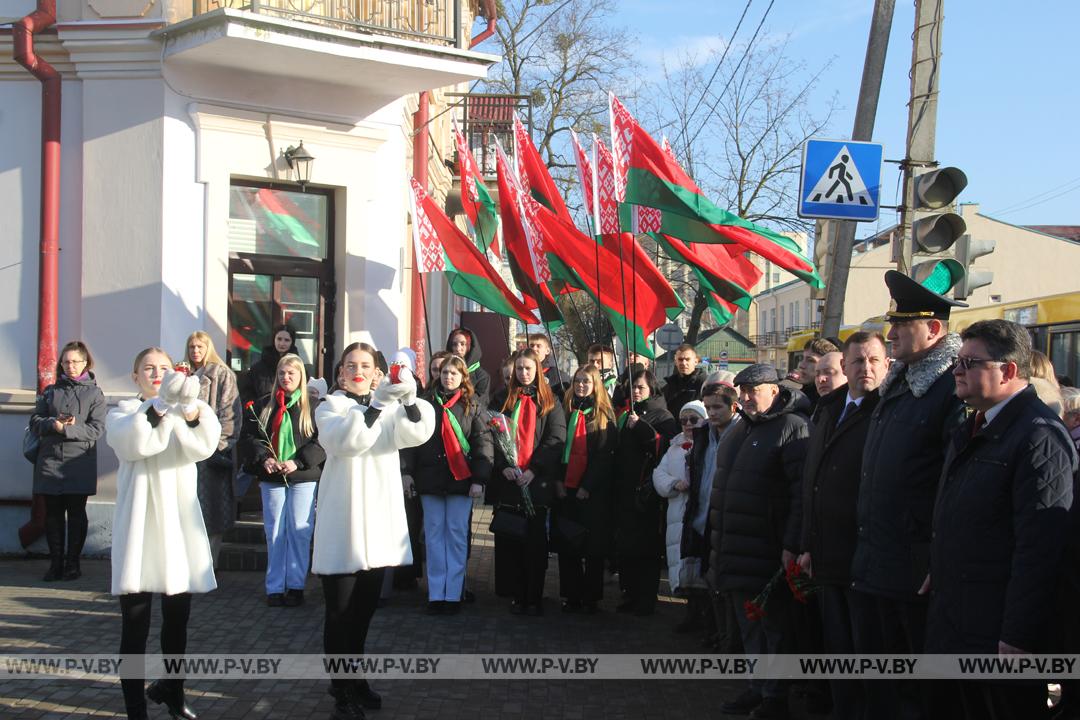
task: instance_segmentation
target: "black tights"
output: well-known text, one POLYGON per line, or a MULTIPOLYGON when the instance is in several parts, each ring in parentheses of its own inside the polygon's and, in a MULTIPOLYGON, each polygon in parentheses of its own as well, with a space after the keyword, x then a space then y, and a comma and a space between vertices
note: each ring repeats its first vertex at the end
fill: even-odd
MULTIPOLYGON (((122 619, 120 654, 145 654, 151 619, 152 592, 124 594, 119 596, 122 619)), ((187 625, 190 613, 191 593, 180 593, 175 595, 161 595, 162 622, 160 639, 162 655, 183 655, 186 650, 187 625)), ((130 710, 145 706, 143 679, 122 679, 121 683, 126 707, 130 710)), ((173 682, 182 684, 182 679, 173 682)))
MULTIPOLYGON (((376 609, 383 582, 384 567, 350 574, 326 575, 321 576, 325 597, 324 652, 328 655, 363 655, 370 622, 376 609)), ((332 679, 332 685, 339 688, 348 687, 348 679, 332 679)))
POLYGON ((65 514, 67 529, 67 557, 78 558, 81 554, 87 534, 88 522, 86 511, 87 495, 73 494, 45 495, 46 510, 45 527, 50 556, 57 559, 64 555, 65 528, 65 514))

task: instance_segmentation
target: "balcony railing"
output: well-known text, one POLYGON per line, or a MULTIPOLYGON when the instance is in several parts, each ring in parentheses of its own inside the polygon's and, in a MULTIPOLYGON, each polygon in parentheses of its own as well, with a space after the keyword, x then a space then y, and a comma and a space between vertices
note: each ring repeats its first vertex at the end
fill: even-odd
POLYGON ((222 8, 248 11, 253 13, 359 32, 366 32, 460 47, 461 7, 462 0, 193 0, 193 15, 197 16, 222 8))
MULTIPOLYGON (((448 97, 453 98, 459 103, 460 110, 457 116, 461 121, 461 129, 481 171, 486 176, 494 177, 496 173, 496 137, 506 152, 512 152, 513 142, 513 119, 515 112, 531 134, 532 127, 532 106, 528 95, 484 93, 447 93, 448 97)), ((454 163, 457 168, 456 154, 454 163)))

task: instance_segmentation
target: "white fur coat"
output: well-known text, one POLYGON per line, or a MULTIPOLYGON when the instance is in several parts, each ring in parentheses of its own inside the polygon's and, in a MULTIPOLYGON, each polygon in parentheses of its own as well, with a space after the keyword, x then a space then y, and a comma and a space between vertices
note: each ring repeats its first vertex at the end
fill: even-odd
POLYGON ((186 592, 208 592, 216 587, 210 548, 197 495, 197 462, 206 459, 217 449, 222 430, 215 413, 206 403, 199 401, 199 424, 190 428, 178 409, 170 409, 153 428, 146 415, 150 403, 130 398, 109 412, 106 421, 106 439, 120 461, 117 477, 117 496, 113 526, 111 591, 114 595, 142 592, 155 592, 171 595, 186 592))
POLYGON ((343 574, 376 568, 405 565, 412 562, 400 469, 399 450, 423 444, 434 433, 436 413, 430 404, 422 400, 415 401, 422 415, 419 422, 409 421, 401 404, 396 403, 384 410, 369 428, 363 418, 367 407, 339 392, 326 397, 316 410, 316 423, 319 429, 319 440, 327 455, 318 490, 312 569, 313 574, 343 574))

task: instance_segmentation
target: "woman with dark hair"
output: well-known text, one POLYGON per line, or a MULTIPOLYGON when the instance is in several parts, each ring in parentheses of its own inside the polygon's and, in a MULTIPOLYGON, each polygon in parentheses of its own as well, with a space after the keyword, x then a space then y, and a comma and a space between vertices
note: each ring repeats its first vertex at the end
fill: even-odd
MULTIPOLYGON (((379 378, 376 349, 366 343, 353 343, 344 350, 338 375, 339 389, 326 397, 314 412, 326 460, 319 484, 312 571, 321 576, 325 598, 324 651, 327 655, 363 655, 368 629, 379 598, 385 568, 406 565, 412 561, 402 489, 399 451, 426 443, 435 428, 435 411, 427 401, 416 399, 416 385, 408 368, 392 367, 397 377, 379 378)), ((335 698, 335 719, 354 720, 364 717, 364 708, 381 708, 381 697, 363 680, 332 679, 330 692, 335 698)))
POLYGON ((314 524, 316 485, 326 456, 318 441, 304 365, 299 356, 288 354, 279 360, 277 376, 272 392, 247 408, 242 433, 241 456, 248 471, 260 481, 267 554, 265 585, 268 605, 272 607, 294 607, 302 604, 309 565, 314 524))
POLYGON ((295 343, 296 333, 287 323, 275 327, 271 336, 271 343, 263 347, 259 358, 238 380, 238 390, 242 403, 256 401, 270 394, 275 381, 278 363, 281 357, 287 354, 299 354, 295 343))
POLYGON ((39 437, 39 449, 34 471, 33 493, 44 496, 46 505, 45 531, 51 564, 43 581, 74 580, 81 576, 80 557, 88 529, 86 506, 88 496, 96 494, 97 478, 96 443, 105 430, 106 402, 92 374, 93 359, 86 345, 78 340, 63 346, 56 368, 56 381, 38 397, 28 425, 39 437), (67 554, 65 563, 65 514, 66 518, 67 554))
POLYGON ((502 412, 509 417, 509 427, 516 454, 515 463, 502 452, 496 453, 496 465, 492 480, 495 512, 523 516, 522 533, 495 532, 495 566, 497 595, 513 597, 511 611, 515 614, 542 615, 543 584, 547 566, 547 513, 551 504, 554 484, 561 476, 560 454, 566 435, 565 416, 561 405, 557 403, 547 383, 542 380, 539 357, 531 349, 518 353, 502 412), (534 512, 529 514, 530 505, 534 512))
POLYGON ((482 409, 477 405, 464 361, 459 357, 452 355, 443 360, 439 378, 425 397, 437 409, 434 434, 422 445, 402 452, 404 472, 403 481, 408 489, 414 482, 422 503, 427 556, 428 612, 432 614, 456 614, 460 609, 468 553, 469 523, 474 498, 482 497, 492 467, 492 445, 482 409))
POLYGON ((458 327, 451 331, 448 337, 445 350, 452 354, 456 355, 464 360, 470 375, 470 381, 474 389, 479 407, 486 407, 490 397, 490 376, 480 365, 482 353, 480 344, 472 331, 464 327, 458 327))
POLYGON ((631 374, 629 407, 618 418, 619 434, 615 478, 616 511, 617 515, 616 546, 619 570, 625 596, 617 611, 649 616, 655 610, 661 567, 660 559, 664 551, 660 521, 660 501, 652 482, 653 471, 673 438, 680 432, 678 424, 667 408, 663 396, 658 392, 655 378, 649 370, 641 368, 631 374))
POLYGON ((236 511, 233 477, 235 464, 233 451, 239 437, 242 421, 236 376, 219 356, 209 335, 197 330, 186 339, 185 358, 200 381, 200 399, 214 410, 221 426, 221 434, 216 451, 210 458, 198 464, 198 492, 204 520, 216 566, 223 535, 234 523, 236 511))
MULTIPOLYGON (((161 593, 161 652, 167 655, 185 654, 192 593, 205 593, 217 588, 210 551, 197 494, 197 464, 215 452, 220 436, 220 425, 212 408, 198 399, 200 380, 172 371, 173 362, 163 350, 153 347, 141 351, 135 359, 132 377, 141 392, 137 399, 122 400, 106 417, 106 439, 120 461, 117 476, 117 493, 113 528, 111 593, 119 597, 122 621, 120 655, 144 655, 151 622, 152 593, 161 593)), ((195 718, 185 701, 182 679, 157 680, 145 688, 146 697, 167 707, 173 718, 195 718)), ((121 684, 129 720, 147 719, 143 680, 124 677, 121 684)))
POLYGON ((599 371, 590 364, 577 368, 564 399, 564 407, 568 417, 567 435, 562 454, 563 477, 555 486, 559 502, 553 519, 554 535, 559 556, 560 590, 564 597, 563 612, 594 614, 602 597, 604 561, 610 549, 611 525, 610 521, 611 475, 614 466, 617 431, 613 410, 599 371), (559 532, 564 518, 586 530, 584 537, 575 540, 565 531, 559 532))

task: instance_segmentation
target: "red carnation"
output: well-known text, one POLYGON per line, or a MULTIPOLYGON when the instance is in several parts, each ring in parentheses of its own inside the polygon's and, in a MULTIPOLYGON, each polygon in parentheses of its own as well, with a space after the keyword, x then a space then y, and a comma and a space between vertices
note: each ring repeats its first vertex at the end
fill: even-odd
POLYGON ((765 617, 766 615, 764 608, 758 605, 752 600, 746 600, 744 603, 744 613, 749 621, 756 621, 765 617))
POLYGON ((244 404, 245 409, 249 409, 253 408, 254 404, 255 404, 254 401, 249 401, 244 404))

